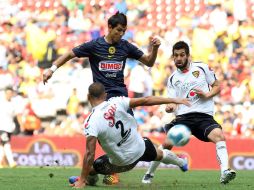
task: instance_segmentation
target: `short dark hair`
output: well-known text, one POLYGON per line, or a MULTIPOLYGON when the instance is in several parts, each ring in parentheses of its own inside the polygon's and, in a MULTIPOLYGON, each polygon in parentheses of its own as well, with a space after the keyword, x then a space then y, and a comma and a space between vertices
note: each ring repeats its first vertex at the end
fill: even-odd
POLYGON ((186 54, 189 55, 190 53, 189 47, 187 43, 183 41, 179 41, 173 45, 172 53, 174 56, 174 50, 184 49, 186 54))
POLYGON ((88 89, 88 91, 89 95, 93 97, 94 98, 100 98, 105 92, 105 88, 101 83, 97 82, 96 82, 92 84, 91 84, 88 89))
POLYGON ((110 24, 112 28, 114 28, 119 24, 125 27, 127 26, 127 18, 125 14, 118 12, 115 13, 115 14, 108 19, 108 27, 110 24))

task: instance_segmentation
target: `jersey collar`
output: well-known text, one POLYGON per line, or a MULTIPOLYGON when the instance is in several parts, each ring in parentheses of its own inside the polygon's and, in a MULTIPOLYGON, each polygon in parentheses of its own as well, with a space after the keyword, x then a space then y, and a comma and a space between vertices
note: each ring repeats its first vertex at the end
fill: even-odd
POLYGON ((100 108, 104 106, 105 103, 107 103, 107 101, 105 101, 101 103, 100 104, 92 108, 92 111, 96 111, 95 110, 100 108))
POLYGON ((186 73, 191 69, 192 63, 191 61, 189 67, 183 70, 177 69, 178 72, 181 73, 185 74, 186 73))

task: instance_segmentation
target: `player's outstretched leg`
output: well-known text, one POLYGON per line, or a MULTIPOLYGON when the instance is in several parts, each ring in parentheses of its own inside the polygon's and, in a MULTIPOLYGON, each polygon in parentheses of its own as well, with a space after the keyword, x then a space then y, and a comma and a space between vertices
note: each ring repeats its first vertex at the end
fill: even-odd
POLYGON ((173 164, 179 166, 179 167, 183 172, 188 171, 188 163, 187 159, 181 158, 176 155, 176 154, 169 150, 161 148, 163 147, 161 146, 158 148, 163 151, 163 156, 162 160, 158 161, 153 161, 150 166, 148 170, 144 176, 142 180, 142 183, 149 184, 151 183, 154 176, 154 173, 157 167, 159 166, 160 162, 164 163, 165 164, 173 164))

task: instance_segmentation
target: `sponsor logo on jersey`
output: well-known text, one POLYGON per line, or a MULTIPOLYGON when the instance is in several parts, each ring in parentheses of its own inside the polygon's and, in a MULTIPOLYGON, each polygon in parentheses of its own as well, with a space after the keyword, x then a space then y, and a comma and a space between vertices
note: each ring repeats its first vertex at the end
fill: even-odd
POLYGON ((105 75, 107 78, 116 78, 117 77, 117 73, 110 73, 112 74, 108 73, 105 75))
POLYGON ((108 110, 104 113, 104 117, 108 122, 109 120, 109 127, 113 127, 115 124, 115 113, 117 108, 115 104, 113 105, 111 105, 108 110))
POLYGON ((188 95, 187 97, 194 97, 196 94, 194 90, 191 90, 188 95))
POLYGON ((187 97, 185 98, 187 98, 191 101, 197 100, 198 99, 198 95, 197 97, 196 93, 194 89, 191 89, 187 95, 187 97))
POLYGON ((110 54, 114 54, 116 51, 115 47, 111 46, 112 47, 109 47, 108 51, 110 54))
POLYGON ((102 61, 100 62, 99 63, 99 70, 102 71, 107 71, 116 72, 121 71, 123 67, 123 63, 121 62, 106 61, 102 61))
POLYGON ((181 89, 183 91, 190 91, 188 90, 193 89, 193 87, 194 87, 199 83, 197 81, 193 81, 187 82, 184 81, 183 85, 182 83, 181 86, 182 84, 181 89))
POLYGON ((193 71, 192 73, 194 77, 198 78, 200 73, 199 71, 193 71))

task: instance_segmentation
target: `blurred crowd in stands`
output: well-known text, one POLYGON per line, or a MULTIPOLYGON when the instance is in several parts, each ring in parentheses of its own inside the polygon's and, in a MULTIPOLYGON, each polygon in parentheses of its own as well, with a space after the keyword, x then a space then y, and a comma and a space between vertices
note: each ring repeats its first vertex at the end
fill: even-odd
MULTIPOLYGON (((133 60, 127 60, 127 66, 125 70, 125 81, 128 86, 130 97, 136 97, 154 95, 167 96, 166 90, 167 78, 175 69, 171 56, 172 52, 172 46, 176 41, 183 40, 191 46, 191 53, 193 61, 203 61, 215 70, 217 76, 222 82, 221 94, 215 98, 216 103, 215 118, 222 125, 225 132, 229 136, 238 136, 244 138, 254 137, 254 37, 254 1, 250 0, 150 0, 21 0, 0 1, 0 92, 8 86, 12 86, 17 94, 15 98, 17 109, 21 110, 17 116, 22 121, 15 134, 22 134, 33 135, 40 134, 64 136, 71 136, 82 133, 82 125, 90 110, 86 95, 88 86, 93 82, 88 59, 74 59, 56 71, 54 75, 45 86, 42 82, 42 74, 45 68, 49 68, 54 60, 61 54, 84 42, 98 37, 105 34, 107 27, 106 19, 118 10, 128 15, 128 28, 124 38, 135 43, 145 51, 148 51, 148 41, 150 36, 154 35, 159 36, 162 42, 155 65, 151 68, 147 68, 133 60)), ((163 131, 163 125, 173 119, 174 115, 166 113, 163 106, 155 106, 151 107, 141 107, 133 110, 139 126, 139 131, 145 136, 148 132, 159 136, 163 131)))

